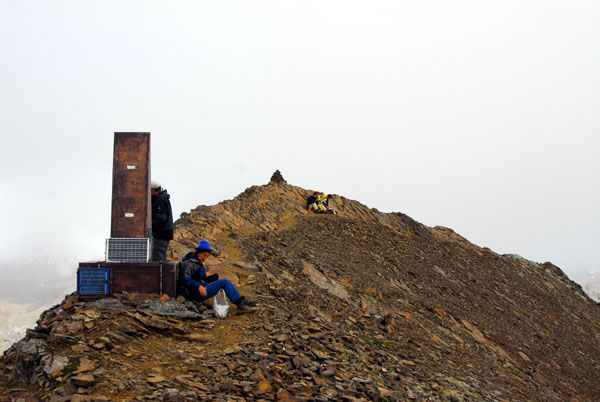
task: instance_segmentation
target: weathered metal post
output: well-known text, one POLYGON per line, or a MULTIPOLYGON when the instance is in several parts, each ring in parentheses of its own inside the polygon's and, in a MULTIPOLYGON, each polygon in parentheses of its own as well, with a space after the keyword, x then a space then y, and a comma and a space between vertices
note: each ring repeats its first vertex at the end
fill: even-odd
POLYGON ((151 226, 150 184, 151 176, 150 151, 150 133, 115 132, 114 140, 111 231, 111 238, 144 238, 149 237, 148 231, 151 226))

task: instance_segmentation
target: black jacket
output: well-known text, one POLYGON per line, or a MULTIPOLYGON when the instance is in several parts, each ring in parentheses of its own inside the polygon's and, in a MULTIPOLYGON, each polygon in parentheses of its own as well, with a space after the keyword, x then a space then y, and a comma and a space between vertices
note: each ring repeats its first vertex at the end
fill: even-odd
POLYGON ((154 238, 165 240, 173 240, 173 218, 169 195, 166 190, 162 190, 156 195, 152 195, 151 199, 152 203, 152 234, 154 238))
POLYGON ((307 199, 307 203, 306 207, 307 209, 309 208, 311 204, 316 203, 317 201, 316 197, 314 195, 310 195, 307 199))

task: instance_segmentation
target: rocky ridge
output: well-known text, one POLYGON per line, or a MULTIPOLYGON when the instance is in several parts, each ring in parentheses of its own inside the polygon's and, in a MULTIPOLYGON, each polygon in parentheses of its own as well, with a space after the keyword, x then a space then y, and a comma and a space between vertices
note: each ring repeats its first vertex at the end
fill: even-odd
POLYGON ((600 306, 592 301, 552 263, 535 263, 515 255, 498 255, 491 250, 475 246, 449 228, 427 227, 400 213, 383 213, 338 195, 331 202, 339 215, 315 215, 304 210, 305 198, 311 191, 287 184, 279 172, 267 185, 251 187, 235 198, 212 206, 200 206, 180 216, 170 254, 177 259, 205 237, 220 253, 208 261, 209 270, 229 276, 245 294, 260 301, 257 314, 235 316, 235 306, 226 320, 215 319, 209 306, 152 295, 125 295, 93 302, 78 301, 75 295, 68 295, 62 303, 43 313, 36 328, 4 354, 0 367, 0 401, 33 398, 56 401, 117 400, 325 400, 534 401, 594 400, 600 391, 600 306))

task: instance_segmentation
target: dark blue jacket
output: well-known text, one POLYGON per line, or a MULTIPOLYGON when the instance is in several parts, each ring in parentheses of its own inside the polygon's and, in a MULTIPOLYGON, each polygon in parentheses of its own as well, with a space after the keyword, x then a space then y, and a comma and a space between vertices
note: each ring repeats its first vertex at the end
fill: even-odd
POLYGON ((208 283, 213 282, 218 279, 218 274, 215 274, 207 276, 205 267, 200 261, 193 257, 193 253, 189 252, 182 260, 179 273, 179 280, 181 285, 191 289, 197 289, 200 285, 204 286, 208 283))

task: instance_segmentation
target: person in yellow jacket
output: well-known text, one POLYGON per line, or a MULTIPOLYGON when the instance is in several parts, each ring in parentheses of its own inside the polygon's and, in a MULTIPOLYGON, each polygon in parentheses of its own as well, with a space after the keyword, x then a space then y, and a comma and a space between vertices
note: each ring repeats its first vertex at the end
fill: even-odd
POLYGON ((322 193, 319 193, 317 197, 317 204, 318 208, 322 211, 322 213, 336 214, 336 213, 333 208, 332 209, 329 205, 329 199, 333 198, 333 196, 331 195, 326 195, 322 193))
POLYGON ((316 213, 324 213, 337 214, 333 209, 329 207, 329 199, 334 197, 331 195, 326 195, 321 192, 316 191, 307 198, 307 202, 306 206, 307 210, 312 211, 316 213))

